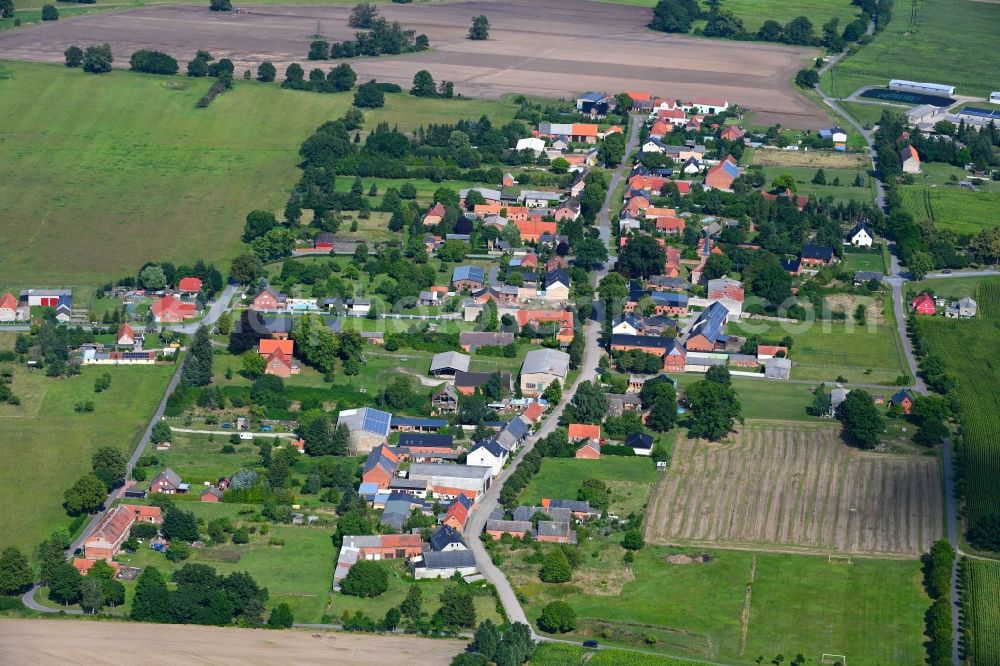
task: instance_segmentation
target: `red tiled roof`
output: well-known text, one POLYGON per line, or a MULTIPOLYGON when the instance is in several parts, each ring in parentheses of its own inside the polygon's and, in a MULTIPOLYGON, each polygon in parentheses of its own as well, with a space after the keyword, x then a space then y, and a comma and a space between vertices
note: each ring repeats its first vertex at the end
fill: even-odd
POLYGON ((580 123, 572 123, 571 134, 574 136, 591 136, 596 137, 599 132, 598 124, 580 123))
POLYGON ((8 309, 12 309, 16 310, 18 305, 18 299, 9 292, 6 292, 0 299, 0 308, 8 309))
POLYGON ((542 234, 557 234, 557 224, 553 222, 542 222, 527 220, 516 220, 515 224, 519 230, 522 239, 536 239, 540 238, 542 234))
POLYGON ((421 548, 421 538, 419 534, 386 534, 381 536, 382 546, 386 548, 399 548, 408 547, 421 548))
POLYGON ((530 404, 527 409, 523 412, 522 416, 526 419, 532 422, 536 422, 540 416, 544 413, 544 409, 539 402, 535 401, 530 404))
POLYGON ((202 287, 202 280, 196 277, 185 277, 180 280, 178 284, 178 289, 183 292, 188 293, 196 293, 200 291, 202 287))
POLYGON ((273 352, 278 351, 284 356, 290 357, 293 353, 294 349, 294 341, 290 339, 281 340, 269 339, 261 339, 259 342, 259 354, 266 356, 270 356, 273 352))
POLYGON ((600 425, 578 424, 573 424, 569 424, 567 434, 570 441, 581 439, 600 439, 600 425))
POLYGON ((122 323, 119 327, 117 332, 116 341, 121 339, 123 337, 127 337, 134 340, 136 336, 131 326, 127 323, 122 323))

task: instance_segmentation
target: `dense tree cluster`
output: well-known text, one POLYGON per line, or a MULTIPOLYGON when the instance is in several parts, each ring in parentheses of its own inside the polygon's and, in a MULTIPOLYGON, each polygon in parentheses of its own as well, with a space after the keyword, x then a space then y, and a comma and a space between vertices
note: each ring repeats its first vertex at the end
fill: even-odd
POLYGON ((349 58, 365 56, 391 55, 426 50, 429 46, 429 41, 426 35, 416 35, 415 31, 406 29, 400 22, 390 22, 379 16, 376 8, 368 3, 361 3, 353 9, 349 20, 351 26, 364 29, 356 32, 353 40, 329 43, 325 40, 317 39, 311 43, 308 58, 314 60, 349 58))
POLYGON ((205 326, 199 326, 194 336, 191 346, 185 359, 181 377, 181 382, 186 386, 206 386, 212 382, 214 357, 209 329, 205 326))
POLYGON ((133 53, 130 59, 130 69, 134 71, 155 74, 174 75, 178 70, 178 64, 176 60, 168 54, 154 50, 143 49, 133 53))
POLYGON ((264 621, 265 603, 268 599, 268 590, 261 588, 247 572, 233 572, 227 576, 218 574, 214 568, 203 564, 187 564, 173 574, 171 579, 177 587, 169 590, 165 576, 155 567, 146 567, 138 579, 130 616, 133 621, 185 624, 226 625, 236 622, 242 626, 261 626, 264 621))
POLYGON ((880 436, 885 430, 884 419, 875 404, 871 394, 862 389, 852 389, 837 409, 836 416, 843 423, 844 435, 848 441, 866 449, 874 448, 878 444, 880 436))
POLYGON ((689 436, 715 440, 721 439, 732 431, 736 421, 743 422, 741 407, 736 391, 730 386, 728 370, 720 368, 705 379, 688 386, 684 393, 685 399, 690 407, 692 416, 689 431, 689 436))

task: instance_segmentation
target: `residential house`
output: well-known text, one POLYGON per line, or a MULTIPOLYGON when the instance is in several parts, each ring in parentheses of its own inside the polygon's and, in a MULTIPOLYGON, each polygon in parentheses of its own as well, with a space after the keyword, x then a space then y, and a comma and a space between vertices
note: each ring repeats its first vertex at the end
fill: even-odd
POLYGON ((556 202, 562 199, 561 193, 556 191, 534 190, 524 190, 518 195, 518 199, 523 202, 523 205, 529 208, 537 208, 549 206, 551 202, 556 202))
POLYGON ((557 301, 564 302, 569 300, 570 279, 568 273, 562 269, 556 269, 546 274, 544 284, 545 300, 550 301, 557 301))
POLYGON ((432 550, 436 552, 463 551, 468 550, 467 546, 458 531, 451 527, 446 525, 440 525, 431 535, 428 542, 432 550))
POLYGON ((703 115, 714 115, 722 112, 728 109, 729 105, 727 100, 721 98, 707 97, 695 97, 693 101, 683 104, 682 107, 687 111, 694 111, 703 115))
POLYGON ((719 135, 719 138, 726 141, 736 141, 743 137, 745 133, 743 129, 735 125, 728 125, 723 128, 719 135))
MULTIPOLYGON (((656 229, 668 235, 678 235, 683 234, 685 227, 685 222, 682 218, 670 215, 665 216, 660 216, 655 218, 656 229)), ((649 218, 652 208, 645 210, 645 217, 649 218)))
POLYGON ((287 296, 277 291, 269 286, 265 286, 256 293, 250 309, 264 311, 282 311, 287 309, 287 296))
POLYGON ((973 318, 977 316, 978 306, 976 301, 969 297, 965 297, 954 303, 950 304, 945 311, 945 316, 951 318, 973 318))
POLYGON ((487 438, 475 444, 467 455, 466 461, 468 465, 471 465, 490 468, 492 476, 498 476, 507 460, 508 452, 497 442, 495 438, 487 438))
POLYGON ((682 166, 682 172, 687 175, 692 175, 700 173, 703 169, 702 162, 696 157, 692 156, 685 160, 682 166))
POLYGON ((915 400, 914 394, 908 389, 902 389, 891 397, 890 404, 900 409, 905 414, 910 414, 915 400))
POLYGON ((873 233, 865 221, 859 221, 845 236, 845 244, 850 244, 859 247, 871 247, 874 237, 873 233))
POLYGON ((656 335, 642 335, 616 334, 612 333, 610 350, 622 352, 636 350, 662 357, 671 352, 678 345, 673 338, 656 335))
POLYGON ((438 551, 424 551, 421 556, 413 558, 410 563, 413 577, 418 580, 431 579, 449 579, 456 574, 466 577, 474 575, 478 572, 474 554, 467 550, 438 551))
POLYGON ((525 357, 521 370, 520 383, 522 394, 529 397, 533 397, 542 394, 551 382, 558 380, 561 386, 565 386, 569 367, 569 354, 553 349, 530 350, 525 357))
POLYGON ((461 532, 467 520, 474 501, 464 494, 458 494, 449 506, 444 516, 441 521, 442 524, 448 526, 457 531, 461 532))
POLYGON ((452 284, 456 291, 476 291, 483 288, 485 281, 485 272, 483 268, 479 266, 469 265, 455 266, 452 277, 452 284))
POLYGON ((690 329, 688 338, 685 344, 687 351, 711 352, 725 348, 728 338, 723 331, 729 314, 727 308, 719 302, 714 302, 700 314, 690 329))
POLYGON ((440 377, 454 377, 457 372, 467 372, 471 360, 471 356, 452 351, 435 354, 432 358, 429 371, 432 375, 440 377))
POLYGON ((800 254, 801 264, 804 266, 827 266, 836 263, 837 259, 833 249, 828 246, 821 246, 810 244, 804 244, 800 254))
POLYGON ((223 492, 215 486, 209 485, 211 486, 204 487, 200 494, 200 502, 218 503, 223 501, 223 492))
POLYGON ((936 311, 934 300, 929 294, 925 292, 912 299, 911 303, 911 307, 917 314, 934 315, 936 311))
POLYGON ((491 204, 495 203, 498 204, 502 202, 502 194, 500 190, 482 187, 476 187, 474 188, 463 189, 459 190, 459 197, 463 205, 468 193, 474 190, 478 192, 484 199, 486 203, 491 204))
POLYGON ((689 300, 687 295, 681 293, 662 291, 654 291, 649 294, 654 304, 654 312, 658 315, 678 315, 683 316, 688 314, 689 300))
POLYGON ((632 336, 637 336, 644 328, 643 324, 632 314, 628 313, 624 313, 614 319, 612 325, 612 334, 622 334, 632 336))
POLYGON ((339 591, 341 582, 347 575, 353 565, 359 561, 372 560, 376 561, 390 559, 408 559, 420 556, 422 551, 422 542, 419 534, 386 534, 382 535, 344 536, 338 557, 333 580, 333 589, 339 591))
POLYGON ((166 468, 150 481, 149 493, 174 494, 186 493, 189 488, 189 484, 183 483, 180 476, 170 468, 166 468))
POLYGON ((921 173, 921 165, 919 156, 916 150, 913 146, 907 146, 900 151, 900 157, 903 173, 916 174, 921 173))
POLYGON ((72 295, 63 295, 58 297, 55 314, 55 319, 61 323, 68 323, 72 318, 72 295))
MULTIPOLYGON (((553 218, 558 222, 569 220, 574 221, 578 219, 581 213, 581 207, 579 202, 575 197, 571 197, 555 208, 552 213, 553 218)), ((554 229, 551 233, 555 233, 554 229)))
POLYGON ((438 390, 433 393, 431 398, 432 410, 438 413, 453 413, 457 411, 458 407, 458 392, 455 387, 450 384, 444 384, 438 390))
POLYGON ((597 124, 581 123, 573 123, 569 137, 571 142, 593 144, 597 144, 599 133, 599 129, 597 124))
POLYGON ((350 433, 352 449, 354 453, 366 453, 378 446, 386 443, 390 432, 391 414, 371 407, 364 407, 346 410, 339 412, 337 426, 346 425, 350 433))
POLYGON ((141 336, 137 336, 133 328, 127 323, 121 323, 117 331, 115 341, 116 346, 123 347, 134 347, 137 342, 141 342, 141 336))
POLYGON ((512 343, 514 340, 514 334, 510 332, 492 332, 470 331, 461 331, 459 335, 459 343, 463 350, 470 353, 474 352, 481 347, 502 347, 512 343))
POLYGON ((568 425, 567 432, 568 439, 571 443, 583 440, 601 441, 601 430, 600 425, 592 424, 582 424, 572 423, 568 425))
POLYGON ((706 188, 723 190, 724 191, 731 191, 733 182, 742 174, 735 158, 731 155, 727 155, 724 159, 707 171, 704 180, 704 184, 706 188))
POLYGON ((181 322, 196 315, 196 307, 195 303, 189 302, 183 302, 172 295, 168 294, 157 300, 152 303, 151 308, 152 313, 156 321, 160 323, 172 323, 181 322))
POLYGON ((398 455, 386 445, 378 445, 369 452, 362 469, 362 482, 376 484, 378 488, 383 489, 388 488, 398 471, 399 461, 398 455))
POLYGON ((298 363, 293 357, 294 343, 291 339, 260 339, 257 352, 266 360, 265 373, 288 379, 292 374, 298 374, 300 370, 298 363))
POLYGON ((638 395, 632 394, 616 394, 610 393, 606 395, 608 402, 608 416, 615 417, 620 417, 627 411, 637 411, 641 409, 641 400, 638 395))
POLYGON ((625 440, 624 445, 632 449, 638 455, 647 456, 651 455, 654 440, 653 436, 643 432, 636 432, 629 435, 625 440))
POLYGON ((554 222, 550 222, 527 220, 515 220, 515 224, 519 230, 521 241, 528 243, 538 243, 544 234, 553 234, 557 233, 557 224, 554 222))
POLYGON ((821 129, 818 133, 821 138, 826 139, 830 139, 834 144, 845 143, 847 140, 847 133, 841 127, 833 127, 826 129, 821 129))
POLYGON ((434 226, 440 223, 443 219, 446 213, 445 205, 437 201, 426 213, 423 218, 423 224, 426 226, 434 226))
POLYGON ((8 292, 0 298, 0 322, 6 322, 25 321, 29 318, 27 308, 20 308, 18 299, 8 292))
MULTIPOLYGON (((689 283, 681 277, 671 277, 663 275, 650 276, 647 283, 651 289, 661 291, 672 291, 683 292, 688 290, 689 283)), ((671 262, 668 255, 668 263, 671 262)), ((679 265, 679 255, 678 257, 678 267, 679 265)))
POLYGON ((568 344, 572 341, 573 333, 573 312, 569 310, 517 310, 515 314, 518 327, 522 329, 529 324, 536 329, 550 325, 556 328, 556 338, 560 343, 568 344))

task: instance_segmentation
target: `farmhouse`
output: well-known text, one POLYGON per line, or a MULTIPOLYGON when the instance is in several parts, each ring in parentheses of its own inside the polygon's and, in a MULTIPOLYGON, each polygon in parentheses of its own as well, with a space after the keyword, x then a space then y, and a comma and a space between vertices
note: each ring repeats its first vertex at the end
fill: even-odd
POLYGON ((802 266, 824 266, 836 263, 836 257, 832 248, 827 246, 821 246, 809 244, 802 245, 802 248, 800 257, 802 266))
POLYGON ((341 411, 338 416, 338 427, 342 424, 348 426, 353 451, 357 453, 369 452, 377 446, 386 443, 390 430, 391 414, 371 407, 359 408, 341 411))
POLYGON ((189 484, 182 482, 180 476, 170 468, 164 468, 151 482, 149 488, 149 493, 173 494, 186 493, 189 488, 189 484))
POLYGON ((547 324, 553 324, 559 327, 555 337, 559 342, 568 344, 572 341, 573 333, 573 312, 569 310, 516 310, 517 325, 522 328, 527 325, 538 328, 547 324))
POLYGON ((558 380, 561 385, 565 385, 569 367, 569 357, 567 353, 551 349, 541 349, 528 352, 524 360, 521 371, 520 384, 522 392, 525 396, 532 397, 539 395, 546 389, 551 382, 558 380))
POLYGON ((465 495, 471 499, 475 500, 489 488, 492 472, 492 468, 485 466, 425 463, 411 463, 407 478, 414 480, 423 480, 427 482, 429 491, 433 494, 439 496, 454 496, 465 495))
POLYGON ((26 307, 20 307, 18 299, 8 292, 0 298, 0 322, 28 321, 29 317, 29 309, 26 307))
POLYGON ((386 489, 397 473, 399 458, 387 445, 379 445, 369 452, 362 469, 362 483, 375 483, 379 489, 386 489))
POLYGON ((281 311, 287 309, 287 296, 277 291, 269 286, 265 286, 256 293, 253 299, 251 309, 262 311, 281 311))
POLYGON ((460 550, 469 550, 458 532, 448 525, 441 525, 430 536, 428 542, 432 550, 436 552, 444 552, 460 550))
POLYGON ((891 405, 897 407, 905 414, 910 414, 914 403, 914 397, 912 393, 909 389, 902 389, 891 397, 890 402, 891 405))
POLYGON ((546 234, 556 234, 558 225, 554 222, 548 222, 524 219, 526 220, 515 220, 514 223, 518 229, 522 242, 533 243, 539 242, 542 236, 546 234))
POLYGON ((286 378, 299 373, 300 369, 298 362, 293 359, 294 342, 289 339, 280 340, 272 339, 260 339, 258 349, 258 353, 266 360, 265 374, 286 378))
POLYGON ((483 467, 489 467, 494 477, 499 475, 507 459, 508 452, 497 442, 495 438, 489 438, 476 443, 467 455, 466 461, 468 465, 483 467))
POLYGON ((449 506, 442 521, 442 524, 458 531, 462 530, 467 520, 473 504, 473 501, 465 494, 459 493, 449 506))
POLYGON ((72 296, 72 291, 68 289, 27 289, 20 292, 20 299, 27 302, 28 307, 56 307, 61 296, 72 296))
POLYGON ((704 179, 704 184, 706 188, 717 189, 727 191, 731 191, 733 182, 739 177, 741 172, 738 166, 736 159, 731 155, 727 155, 726 158, 708 170, 704 179))
POLYGON ((500 539, 503 535, 508 534, 517 539, 521 539, 527 534, 531 534, 533 531, 532 523, 528 520, 488 520, 485 527, 486 533, 494 540, 500 539))
POLYGON ((565 521, 559 521, 539 520, 535 539, 544 542, 553 543, 574 544, 577 540, 577 535, 570 527, 570 523, 565 521))
POLYGON ((858 247, 866 247, 870 248, 874 239, 874 235, 865 221, 859 221, 845 236, 845 244, 849 244, 858 247))
POLYGON ((473 372, 459 371, 455 373, 454 384, 454 388, 462 395, 474 395, 477 389, 486 385, 494 374, 499 374, 502 388, 506 391, 513 390, 513 382, 511 374, 507 372, 493 373, 495 372, 473 372))
POLYGON ((744 288, 742 282, 728 277, 723 277, 717 279, 709 280, 707 287, 707 298, 711 300, 730 300, 742 303, 744 300, 744 288))
POLYGON ((978 307, 976 301, 969 297, 965 297, 956 302, 949 305, 945 312, 945 316, 951 318, 973 318, 977 315, 978 307))
POLYGON ((386 534, 384 535, 344 536, 333 579, 333 589, 339 591, 341 582, 347 575, 353 565, 359 561, 368 560, 407 559, 421 555, 422 545, 420 535, 416 534, 406 534, 398 535, 386 534))
POLYGON ((102 519, 97 528, 85 541, 83 545, 83 551, 85 559, 96 560, 100 559, 112 560, 119 552, 123 543, 128 539, 131 527, 136 518, 130 508, 124 505, 119 505, 113 509, 102 519))

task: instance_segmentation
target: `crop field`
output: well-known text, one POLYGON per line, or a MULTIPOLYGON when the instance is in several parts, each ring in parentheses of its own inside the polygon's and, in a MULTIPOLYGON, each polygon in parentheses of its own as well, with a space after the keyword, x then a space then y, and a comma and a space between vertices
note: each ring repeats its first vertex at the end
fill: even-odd
MULTIPOLYGON (((824 651, 848 654, 848 664, 870 666, 923 663, 923 614, 930 603, 921 586, 920 562, 913 560, 852 558, 852 564, 831 562, 823 556, 716 549, 672 548, 648 545, 636 554, 634 565, 622 565, 622 548, 604 538, 582 543, 582 561, 571 582, 557 586, 538 582, 537 566, 521 562, 525 549, 505 553, 503 567, 518 593, 524 597, 527 616, 534 622, 547 602, 559 599, 568 603, 577 613, 577 629, 564 636, 572 640, 596 639, 605 647, 627 647, 679 657, 749 665, 758 654, 769 660, 777 654, 794 655, 801 652, 815 665, 824 651), (653 646, 646 642, 651 635, 657 639, 653 646), (751 596, 746 593, 752 576, 751 596)), ((595 663, 624 664, 647 662, 621 660, 595 663)), ((579 661, 542 661, 543 664, 575 664, 579 661)))
POLYGON ((1000 511, 1000 495, 997 491, 996 480, 1000 475, 1000 443, 997 438, 997 420, 1000 415, 1000 393, 995 389, 1000 383, 1000 375, 994 364, 1000 340, 996 327, 1000 317, 1000 279, 990 279, 980 283, 975 296, 979 306, 979 318, 970 320, 953 320, 942 317, 917 317, 917 333, 928 352, 943 359, 957 383, 954 393, 958 401, 958 418, 961 423, 964 442, 959 458, 963 467, 966 520, 973 521, 987 514, 1000 511))
POLYGON ((863 327, 854 325, 852 308, 847 314, 848 320, 844 322, 817 321, 812 323, 794 324, 745 320, 728 325, 729 332, 742 336, 757 335, 763 340, 778 341, 789 334, 795 343, 788 354, 793 363, 791 378, 830 381, 841 375, 850 383, 891 384, 905 371, 898 347, 898 337, 893 322, 883 315, 876 317, 869 315, 869 324, 863 327))
POLYGON ((952 231, 961 234, 974 235, 985 229, 996 227, 1000 222, 996 212, 1000 207, 1000 193, 987 191, 967 191, 952 187, 925 187, 917 185, 905 185, 900 188, 905 210, 911 214, 917 222, 931 221, 936 228, 952 231))
POLYGON ((797 194, 805 196, 813 195, 819 198, 832 197, 836 200, 850 201, 854 200, 864 203, 870 203, 874 201, 874 182, 869 178, 865 169, 824 169, 826 184, 815 184, 811 182, 816 173, 816 168, 798 167, 774 167, 763 167, 763 172, 768 183, 783 174, 790 174, 795 178, 797 185, 797 194), (852 184, 859 173, 865 178, 865 187, 856 187, 852 184), (839 179, 839 185, 833 185, 834 179, 839 179))
POLYGON ((111 445, 127 453, 135 446, 153 414, 174 371, 175 366, 129 367, 84 367, 81 375, 60 379, 46 378, 42 371, 32 371, 16 366, 12 391, 22 399, 20 406, 0 405, 0 422, 4 435, 0 441, 0 453, 4 461, 0 469, 0 548, 15 544, 28 553, 55 528, 68 526, 71 522, 62 505, 64 491, 91 468, 91 456, 99 446, 111 445), (111 388, 98 394, 93 391, 94 380, 105 371, 112 375, 111 388), (93 413, 76 413, 73 405, 84 400, 94 402, 93 413))
POLYGON ((730 443, 717 444, 685 439, 674 447, 672 464, 655 493, 647 516, 646 541, 662 544, 678 543, 751 546, 768 549, 906 556, 921 554, 943 533, 942 503, 939 464, 935 457, 861 453, 841 443, 837 427, 786 427, 764 424, 744 426, 730 443))
POLYGON ((892 20, 883 32, 856 54, 841 61, 824 76, 821 85, 833 97, 846 97, 865 85, 887 85, 889 80, 895 78, 955 85, 957 94, 987 97, 996 87, 997 79, 983 74, 1000 70, 1000 51, 982 46, 995 43, 995 26, 1000 24, 1000 4, 970 0, 912 0, 894 5, 892 20), (963 39, 954 39, 959 33, 963 39), (967 66, 974 61, 975 67, 967 66))
MULTIPOLYGON (((0 219, 4 220, 4 242, 0 248, 0 284, 95 284, 136 271, 145 261, 193 262, 198 256, 227 269, 228 260, 241 251, 240 235, 247 212, 256 208, 279 211, 299 174, 297 167, 299 144, 321 123, 342 115, 353 99, 352 94, 316 94, 282 90, 279 86, 240 81, 206 109, 195 109, 195 101, 209 89, 210 81, 120 72, 95 77, 60 66, 4 62, 0 67, 0 116, 7 118, 0 140, 0 219)), ((400 95, 388 95, 385 108, 365 113, 369 128, 383 119, 408 130, 423 124, 489 115, 498 124, 513 118, 513 104, 476 100, 422 100, 400 95)))
MULTIPOLYGON (((797 0, 792 10, 783 0, 727 0, 722 7, 731 11, 742 20, 747 30, 753 32, 759 29, 766 20, 775 20, 783 24, 795 16, 806 16, 817 29, 832 18, 838 18, 842 27, 853 20, 858 14, 857 8, 853 6, 846 0, 797 0)), ((634 5, 653 8, 658 0, 599 0, 616 4, 634 5)), ((696 26, 704 22, 696 22, 696 26)))
POLYGON ((1000 608, 997 603, 1000 598, 1000 562, 980 560, 965 559, 962 564, 963 641, 965 650, 966 663, 972 666, 1000 666, 1000 608))
POLYGON ((867 155, 840 152, 794 151, 771 149, 758 149, 753 151, 750 161, 752 165, 784 167, 799 167, 812 169, 814 173, 816 168, 833 169, 845 169, 867 171, 871 169, 871 163, 867 155))
POLYGON ((521 503, 538 506, 543 498, 574 499, 583 482, 588 479, 599 479, 607 483, 612 492, 610 511, 619 515, 627 515, 633 511, 640 511, 645 504, 653 485, 657 482, 659 475, 652 460, 643 456, 628 457, 606 456, 597 461, 588 460, 545 458, 541 468, 521 494, 521 503))
MULTIPOLYGON (((754 110, 756 121, 766 125, 780 123, 786 127, 820 127, 829 122, 825 113, 793 88, 794 73, 818 50, 775 44, 705 40, 648 31, 649 9, 570 0, 550 0, 542 4, 527 0, 481 0, 457 3, 387 4, 379 11, 389 20, 397 20, 430 39, 431 50, 396 57, 360 58, 351 61, 361 82, 372 78, 409 87, 416 71, 429 70, 437 80, 453 81, 456 93, 477 98, 498 98, 513 92, 546 98, 570 97, 584 90, 644 90, 673 97, 717 94, 754 110), (483 13, 491 19, 490 40, 481 42, 466 39, 470 20, 483 13), (741 62, 741 72, 732 72, 731 62, 741 62)), ((278 6, 237 14, 211 13, 206 6, 153 6, 50 23, 25 31, 4 31, 0 36, 0 52, 12 59, 61 63, 66 44, 109 42, 119 64, 127 62, 128 54, 140 47, 165 51, 184 63, 200 48, 232 59, 238 75, 264 61, 272 61, 281 73, 290 62, 305 60, 311 38, 319 29, 326 39, 337 41, 353 37, 355 30, 347 25, 348 5, 318 5, 306 6, 278 6)))

